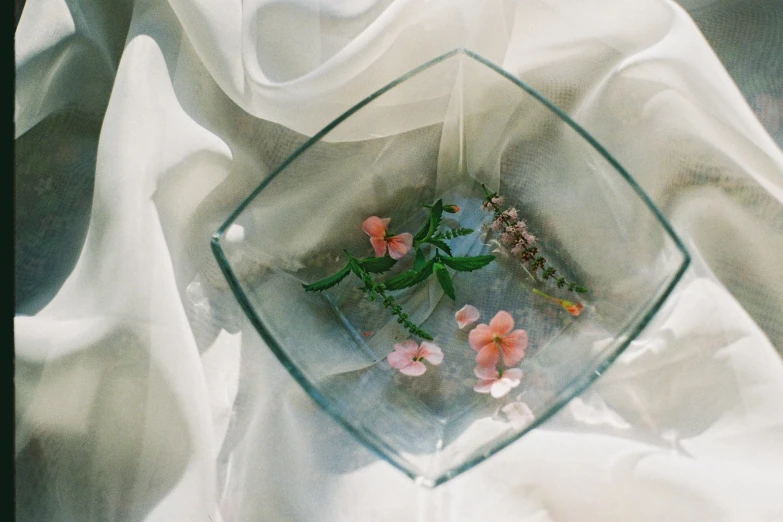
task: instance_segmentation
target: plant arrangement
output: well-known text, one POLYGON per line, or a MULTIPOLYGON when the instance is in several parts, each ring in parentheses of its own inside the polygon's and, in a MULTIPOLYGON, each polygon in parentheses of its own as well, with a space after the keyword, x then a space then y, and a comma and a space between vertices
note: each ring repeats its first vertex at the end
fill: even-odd
MULTIPOLYGON (((352 275, 361 282, 360 289, 369 301, 380 303, 412 337, 394 345, 386 360, 390 367, 409 377, 424 375, 428 367, 440 365, 445 355, 431 334, 413 322, 394 296, 395 292, 422 284, 434 275, 444 294, 454 301, 458 294, 448 269, 458 272, 470 272, 482 269, 495 260, 495 255, 455 256, 449 243, 451 239, 475 233, 474 229, 458 226, 445 226, 443 219, 444 213, 459 214, 459 206, 438 201, 425 207, 428 213, 424 223, 415 234, 408 232, 395 233, 390 230, 391 219, 373 215, 366 218, 360 227, 369 238, 374 254, 360 258, 344 250, 346 262, 337 272, 316 282, 303 285, 306 292, 320 292, 333 287, 352 275), (387 275, 397 262, 410 254, 414 257, 409 268, 393 275, 387 275)), ((455 313, 456 327, 462 330, 469 329, 468 344, 476 353, 474 373, 477 379, 473 389, 479 393, 486 393, 495 398, 503 397, 520 384, 523 376, 522 370, 516 367, 524 357, 528 342, 528 331, 515 327, 514 317, 505 310, 498 310, 490 321, 472 326, 480 319, 480 313, 473 305, 467 304, 455 313)), ((481 208, 491 214, 491 221, 483 227, 487 237, 497 233, 499 245, 513 258, 519 261, 533 278, 539 281, 551 281, 556 287, 576 293, 586 293, 587 289, 560 275, 540 253, 536 240, 516 208, 504 206, 504 198, 482 186, 486 195, 481 208)), ((555 298, 537 289, 532 289, 534 294, 560 305, 573 316, 578 316, 584 307, 581 302, 555 298)))

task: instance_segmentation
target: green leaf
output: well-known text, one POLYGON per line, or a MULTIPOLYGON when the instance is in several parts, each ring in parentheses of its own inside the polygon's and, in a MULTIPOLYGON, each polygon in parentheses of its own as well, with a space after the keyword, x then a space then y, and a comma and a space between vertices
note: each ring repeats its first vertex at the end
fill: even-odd
POLYGON ((482 256, 459 257, 450 257, 442 256, 441 259, 442 263, 451 268, 458 271, 467 272, 479 269, 487 265, 495 259, 495 256, 491 255, 480 255, 482 256))
POLYGON ((433 268, 438 281, 440 284, 445 294, 453 300, 457 299, 456 298, 454 287, 450 276, 446 268, 443 264, 439 263, 435 263, 433 268))
POLYGON ((367 272, 374 273, 380 273, 388 271, 397 261, 388 256, 378 257, 370 257, 367 257, 358 261, 359 265, 367 272))
POLYGON ((426 260, 423 251, 419 248, 417 248, 415 254, 413 265, 413 269, 417 271, 422 269, 421 268, 426 264, 426 260))
POLYGON ((446 243, 441 240, 436 240, 432 239, 428 241, 428 242, 444 252, 448 255, 450 256, 451 252, 450 248, 446 243))
POLYGON ((431 260, 423 266, 421 270, 409 270, 396 275, 384 281, 383 285, 388 290, 399 290, 413 286, 427 279, 432 273, 434 260, 431 260))
POLYGON ((442 200, 439 199, 432 207, 430 213, 430 219, 429 230, 426 237, 429 237, 433 235, 440 225, 442 218, 443 211, 443 207, 442 200))
POLYGON ((430 225, 430 221, 428 220, 418 232, 414 236, 414 243, 417 244, 427 237, 427 233, 429 232, 430 225))
POLYGON ((308 285, 303 285, 304 289, 309 292, 323 291, 334 286, 347 276, 350 271, 350 263, 347 264, 336 273, 328 277, 308 285))

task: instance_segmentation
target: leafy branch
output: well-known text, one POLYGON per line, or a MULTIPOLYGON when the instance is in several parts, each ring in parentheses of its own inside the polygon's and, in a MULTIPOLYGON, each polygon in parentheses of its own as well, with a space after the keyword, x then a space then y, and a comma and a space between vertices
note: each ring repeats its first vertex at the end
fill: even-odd
POLYGON ((456 292, 448 268, 461 272, 469 272, 482 268, 494 260, 495 256, 487 255, 461 257, 453 256, 450 247, 445 241, 473 233, 473 229, 458 227, 443 231, 440 230, 444 212, 455 213, 460 209, 455 205, 444 205, 441 199, 430 206, 426 206, 429 210, 429 216, 419 231, 413 236, 410 246, 414 252, 412 268, 378 282, 374 279, 372 274, 380 274, 389 271, 397 261, 387 254, 381 257, 370 256, 359 259, 344 251, 348 259, 345 265, 332 275, 310 284, 303 284, 305 291, 312 292, 324 291, 337 285, 352 273, 362 281, 361 291, 365 293, 368 301, 379 301, 410 333, 423 339, 432 340, 432 336, 410 320, 408 315, 389 292, 412 287, 423 282, 434 274, 445 294, 453 300, 456 300, 456 292), (430 259, 426 258, 423 245, 430 245, 434 254, 430 259))

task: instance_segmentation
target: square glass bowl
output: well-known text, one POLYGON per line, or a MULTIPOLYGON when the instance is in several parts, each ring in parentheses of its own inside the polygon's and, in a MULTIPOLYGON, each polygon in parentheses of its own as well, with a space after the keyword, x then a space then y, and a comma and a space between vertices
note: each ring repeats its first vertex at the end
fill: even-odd
MULTIPOLYGON (((595 380, 642 330, 662 304, 689 265, 689 255, 671 227, 628 173, 584 130, 565 113, 523 82, 468 50, 457 49, 416 68, 355 105, 294 152, 253 190, 212 237, 212 249, 233 293, 268 346, 313 399, 366 446, 421 484, 434 487, 479 463, 540 424, 595 380), (456 226, 475 230, 448 241, 453 256, 497 255, 494 261, 477 271, 463 272, 446 267, 454 286, 455 300, 446 296, 436 276, 412 287, 389 292, 413 322, 431 334, 445 355, 442 363, 413 378, 391 367, 386 358, 395 345, 411 336, 378 300, 369 302, 353 272, 335 286, 321 292, 305 292, 303 287, 339 271, 349 259, 374 255, 361 223, 370 215, 390 218, 389 231, 415 233, 428 221, 428 208, 438 200, 460 207, 456 214, 443 213, 443 230, 456 226), (530 339, 525 356, 517 366, 524 372, 520 384, 500 399, 474 391, 476 354, 468 343, 468 329, 458 330, 454 313, 467 303, 477 307, 485 324, 500 310, 508 311, 530 339), (567 291, 509 254, 487 227, 493 216, 480 208, 486 194, 483 187, 504 197, 506 207, 515 207, 536 239, 537 250, 560 275, 588 289, 583 295, 567 291), (585 305, 578 317, 534 291, 585 305)), ((377 282, 413 267, 413 253, 408 253, 385 274, 372 274, 377 282)), ((435 256, 435 246, 422 249, 427 258, 435 256)))

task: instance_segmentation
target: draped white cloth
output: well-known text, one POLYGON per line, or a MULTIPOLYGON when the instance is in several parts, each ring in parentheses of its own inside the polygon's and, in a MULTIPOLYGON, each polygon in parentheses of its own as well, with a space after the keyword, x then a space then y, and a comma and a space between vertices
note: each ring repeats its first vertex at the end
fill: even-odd
MULTIPOLYGON (((15 317, 17 486, 20 520, 281 521, 515 521, 534 522, 783 521, 783 188, 783 155, 685 9, 667 0, 375 0, 171 0, 95 1, 83 0, 28 0, 16 32, 16 135, 21 141, 51 116, 70 111, 101 115, 89 229, 75 266, 52 300, 37 313, 15 317), (653 322, 601 379, 545 424, 476 467, 434 490, 422 488, 367 450, 316 407, 264 345, 229 294, 209 250, 209 236, 266 173, 292 151, 278 125, 310 136, 357 101, 410 69, 457 46, 471 49, 531 84, 571 100, 578 122, 594 135, 641 184, 687 244, 695 262, 653 322)), ((769 130, 783 132, 783 104, 772 96, 755 107, 769 130)), ((690 2, 692 14, 722 7, 718 2, 690 2)), ((28 154, 47 154, 47 143, 40 142, 28 154)))

